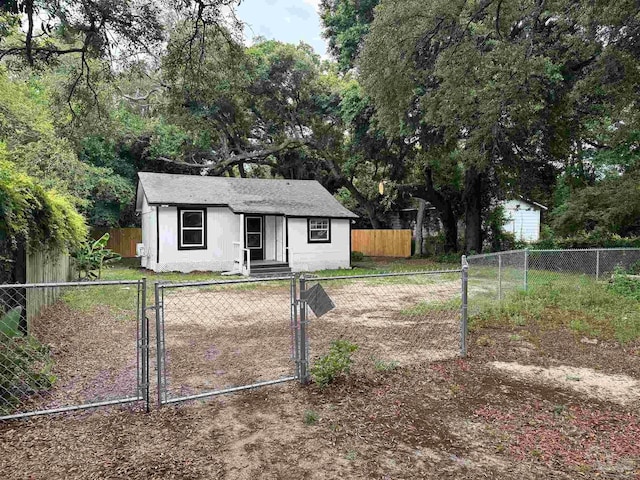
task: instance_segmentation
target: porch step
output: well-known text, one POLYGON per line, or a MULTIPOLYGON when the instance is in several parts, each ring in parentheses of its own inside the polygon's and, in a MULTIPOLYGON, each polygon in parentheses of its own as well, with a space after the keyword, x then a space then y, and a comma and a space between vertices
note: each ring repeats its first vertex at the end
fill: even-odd
POLYGON ((251 269, 250 276, 257 278, 273 277, 282 276, 286 276, 291 274, 291 268, 285 263, 275 262, 273 263, 263 263, 255 265, 251 264, 251 269))

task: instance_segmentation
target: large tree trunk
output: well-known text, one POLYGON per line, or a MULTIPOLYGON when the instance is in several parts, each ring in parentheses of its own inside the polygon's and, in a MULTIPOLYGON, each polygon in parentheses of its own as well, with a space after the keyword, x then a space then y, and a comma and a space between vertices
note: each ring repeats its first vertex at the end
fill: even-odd
POLYGON ((458 226, 457 219, 450 205, 446 204, 439 211, 440 215, 440 219, 443 225, 445 236, 445 243, 444 245, 445 253, 456 253, 458 250, 458 226))
POLYGON ((482 176, 474 166, 467 170, 465 177, 464 203, 465 207, 465 249, 466 253, 474 252, 479 254, 482 250, 482 176))
POLYGON ((424 253, 423 246, 423 227, 426 208, 426 203, 423 199, 418 199, 418 209, 415 228, 415 250, 414 254, 420 256, 424 253))

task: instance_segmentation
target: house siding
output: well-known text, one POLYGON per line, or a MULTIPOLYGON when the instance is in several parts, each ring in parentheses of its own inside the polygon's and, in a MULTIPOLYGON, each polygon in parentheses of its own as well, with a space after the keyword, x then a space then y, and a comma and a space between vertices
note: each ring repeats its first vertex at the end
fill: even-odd
POLYGON ((541 212, 538 208, 526 202, 515 200, 504 202, 505 215, 508 220, 503 227, 504 231, 514 234, 516 240, 528 242, 534 242, 539 240, 540 234, 541 212))
POLYGON ((179 250, 178 245, 178 207, 157 207, 159 211, 158 215, 160 224, 159 233, 160 237, 159 262, 147 268, 157 271, 177 271, 186 273, 193 271, 224 271, 231 270, 234 265, 233 242, 239 238, 240 232, 240 217, 226 207, 206 207, 206 234, 207 240, 206 249, 192 250, 179 250))
POLYGON ((145 251, 143 256, 141 256, 141 267, 155 270, 157 246, 156 231, 157 233, 156 222, 156 214, 155 207, 150 207, 145 196, 143 199, 141 211, 142 241, 145 251))
POLYGON ((350 219, 331 219, 331 243, 307 243, 307 218, 288 218, 289 233, 289 248, 290 264, 292 271, 297 272, 327 269, 350 268, 350 219))

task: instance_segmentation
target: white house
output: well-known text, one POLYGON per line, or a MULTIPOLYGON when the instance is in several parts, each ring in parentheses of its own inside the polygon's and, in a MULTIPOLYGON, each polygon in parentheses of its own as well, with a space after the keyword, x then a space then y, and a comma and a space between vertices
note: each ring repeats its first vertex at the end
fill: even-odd
POLYGON ((505 211, 505 216, 508 220, 503 226, 503 231, 514 234, 517 241, 532 242, 538 241, 540 236, 541 212, 547 210, 547 206, 521 198, 512 200, 505 201, 502 205, 505 211))
POLYGON ((136 210, 141 216, 142 229, 141 266, 154 271, 227 271, 248 274, 267 274, 350 267, 351 219, 358 217, 345 208, 325 189, 316 181, 301 180, 255 179, 150 173, 139 173, 136 210))

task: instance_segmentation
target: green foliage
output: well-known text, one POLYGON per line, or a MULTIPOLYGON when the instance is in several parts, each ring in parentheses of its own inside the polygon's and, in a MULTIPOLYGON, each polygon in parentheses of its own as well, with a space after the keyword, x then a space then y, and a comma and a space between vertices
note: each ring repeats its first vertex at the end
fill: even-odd
POLYGON ((84 220, 66 196, 44 189, 33 179, 23 173, 17 172, 10 162, 0 160, 0 225, 0 241, 2 245, 0 255, 11 257, 10 252, 16 249, 18 242, 26 242, 29 249, 57 247, 71 249, 80 244, 87 237, 87 230, 84 220))
POLYGON ((395 370, 399 366, 399 362, 393 360, 389 361, 385 361, 377 358, 373 358, 374 366, 375 370, 379 372, 386 372, 395 370))
POLYGON ((12 338, 16 336, 20 333, 20 321, 22 313, 22 307, 16 307, 7 312, 4 316, 0 317, 0 338, 12 338))
POLYGON ((304 412, 303 419, 303 423, 308 426, 316 424, 320 417, 318 413, 312 410, 307 410, 304 412))
POLYGON ((582 232, 572 236, 561 238, 547 232, 540 241, 528 245, 527 248, 534 249, 569 249, 592 248, 640 248, 640 237, 627 237, 627 238, 597 229, 597 230, 588 233, 582 232))
POLYGON ((85 242, 72 252, 72 256, 75 261, 79 279, 83 277, 88 279, 101 278, 102 270, 105 265, 120 260, 122 256, 105 247, 110 237, 107 232, 98 239, 92 242, 85 242))
POLYGON ((52 373, 53 361, 48 347, 39 343, 36 339, 30 336, 15 336, 11 338, 0 335, 0 414, 11 414, 13 408, 29 396, 50 389, 56 381, 56 376, 52 373))
POLYGON ((553 218, 553 226, 556 233, 562 236, 574 235, 582 231, 592 232, 598 230, 612 234, 624 236, 632 234, 640 234, 640 170, 626 174, 606 179, 592 186, 583 188, 571 194, 562 208, 555 212, 553 218))
POLYGON ((640 302, 640 278, 631 277, 624 271, 617 268, 609 285, 609 289, 614 292, 625 297, 633 299, 640 302))
POLYGON ((318 359, 311 368, 311 374, 314 382, 321 387, 324 387, 336 380, 339 376, 344 375, 349 373, 353 362, 352 355, 359 347, 347 340, 335 340, 331 345, 328 354, 318 359))
POLYGON ((356 251, 352 251, 351 254, 351 261, 354 262, 359 262, 363 260, 365 256, 362 252, 356 251))
POLYGON ((330 52, 337 58, 340 70, 347 71, 353 67, 364 37, 368 33, 370 24, 373 20, 374 9, 380 0, 361 0, 357 2, 350 0, 323 0, 320 5, 320 15, 324 30, 324 35, 328 40, 330 52))

